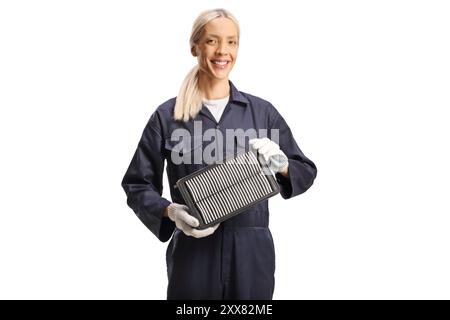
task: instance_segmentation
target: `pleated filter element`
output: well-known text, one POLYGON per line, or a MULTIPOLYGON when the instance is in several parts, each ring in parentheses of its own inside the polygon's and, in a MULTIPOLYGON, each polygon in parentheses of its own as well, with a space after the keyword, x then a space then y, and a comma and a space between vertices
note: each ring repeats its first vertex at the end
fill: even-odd
POLYGON ((200 225, 197 229, 203 229, 228 219, 256 204, 279 193, 279 187, 273 175, 265 164, 260 162, 255 151, 252 150, 227 159, 220 163, 215 163, 199 170, 178 180, 177 185, 192 215, 199 219, 200 225))

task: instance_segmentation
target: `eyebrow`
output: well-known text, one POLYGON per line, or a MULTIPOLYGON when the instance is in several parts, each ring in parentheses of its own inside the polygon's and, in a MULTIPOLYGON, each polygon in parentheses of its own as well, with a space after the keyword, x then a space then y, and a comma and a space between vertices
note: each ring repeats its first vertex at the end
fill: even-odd
MULTIPOLYGON (((207 36, 212 37, 220 38, 220 36, 213 34, 207 34, 207 36)), ((227 39, 236 38, 238 37, 236 36, 228 36, 227 39)))

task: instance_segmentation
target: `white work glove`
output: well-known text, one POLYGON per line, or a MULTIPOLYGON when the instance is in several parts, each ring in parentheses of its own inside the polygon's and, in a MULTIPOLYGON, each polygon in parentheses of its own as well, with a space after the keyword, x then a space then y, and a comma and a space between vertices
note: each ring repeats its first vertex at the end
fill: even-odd
POLYGON ((199 225, 198 219, 188 213, 189 209, 186 205, 175 203, 171 203, 167 209, 168 213, 168 217, 175 223, 177 228, 181 230, 185 234, 188 236, 192 236, 196 238, 200 238, 208 236, 212 234, 218 227, 220 223, 208 228, 201 230, 194 229, 199 225))
POLYGON ((280 148, 278 144, 266 137, 262 138, 257 138, 249 140, 250 147, 257 151, 260 155, 259 154, 259 159, 267 164, 270 169, 274 172, 283 172, 287 169, 289 165, 287 156, 284 153, 280 148))

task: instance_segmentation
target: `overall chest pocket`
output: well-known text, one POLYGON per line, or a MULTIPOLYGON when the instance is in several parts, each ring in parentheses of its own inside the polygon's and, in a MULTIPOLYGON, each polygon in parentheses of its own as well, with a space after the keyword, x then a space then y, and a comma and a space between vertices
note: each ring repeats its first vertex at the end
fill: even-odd
POLYGON ((168 162, 174 165, 178 165, 187 166, 195 169, 201 167, 203 164, 202 158, 203 148, 203 144, 202 135, 197 136, 185 137, 179 140, 173 140, 169 137, 165 139, 165 145, 166 158, 168 162))

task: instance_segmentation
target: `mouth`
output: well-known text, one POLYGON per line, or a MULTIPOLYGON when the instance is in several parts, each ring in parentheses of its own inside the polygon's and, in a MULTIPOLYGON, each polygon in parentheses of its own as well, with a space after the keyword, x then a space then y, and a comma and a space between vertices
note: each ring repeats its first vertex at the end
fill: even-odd
POLYGON ((222 60, 216 59, 218 60, 210 60, 215 69, 219 69, 219 70, 227 68, 231 61, 227 60, 222 60))

